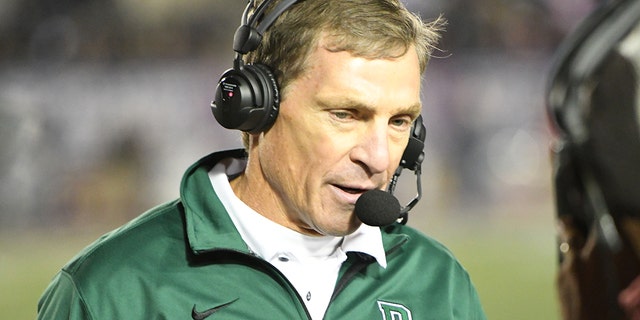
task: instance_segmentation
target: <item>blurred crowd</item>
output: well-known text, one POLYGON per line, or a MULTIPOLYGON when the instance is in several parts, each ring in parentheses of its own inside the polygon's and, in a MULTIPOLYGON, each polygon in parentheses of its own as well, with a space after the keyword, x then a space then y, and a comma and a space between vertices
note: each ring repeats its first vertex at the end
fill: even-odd
MULTIPOLYGON (((218 75, 232 64, 231 39, 246 1, 235 0, 145 1, 124 0, 3 0, 0 4, 0 164, 0 228, 124 221, 152 204, 176 198, 181 174, 188 164, 213 150, 240 146, 239 134, 222 130, 211 118, 208 105, 218 75)), ((547 154, 547 132, 544 111, 544 88, 548 69, 559 42, 599 3, 594 0, 406 0, 407 6, 427 20, 442 13, 450 23, 425 77, 424 111, 428 128, 427 158, 424 178, 426 205, 466 215, 465 208, 509 202, 536 201, 548 195, 550 187, 547 154)))
MULTIPOLYGON (((229 46, 220 39, 226 39, 239 21, 238 15, 246 1, 214 0, 170 1, 164 0, 143 1, 119 0, 5 0, 0 5, 0 57, 4 60, 59 60, 72 61, 95 60, 115 62, 125 59, 208 57, 216 50, 229 46)), ((596 0, 567 0, 563 1, 543 0, 406 0, 407 5, 427 19, 443 12, 450 22, 443 46, 447 51, 456 52, 461 50, 520 51, 551 51, 561 38, 587 13, 594 7, 596 0)))

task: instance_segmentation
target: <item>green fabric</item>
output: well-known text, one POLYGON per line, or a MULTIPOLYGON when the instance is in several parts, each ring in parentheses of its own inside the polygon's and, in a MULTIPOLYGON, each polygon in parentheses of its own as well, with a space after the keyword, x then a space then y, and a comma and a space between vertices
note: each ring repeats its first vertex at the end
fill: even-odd
MULTIPOLYGON (((38 319, 190 319, 194 308, 199 312, 226 304, 206 319, 309 319, 303 303, 290 283, 281 273, 267 262, 251 254, 215 194, 206 173, 222 158, 242 156, 240 150, 213 154, 203 159, 190 168, 183 179, 180 199, 154 208, 127 224, 102 237, 81 252, 57 274, 38 304, 38 319)), ((485 319, 479 300, 466 272, 449 252, 440 244, 409 227, 397 224, 383 229, 383 241, 387 254, 388 266, 385 270, 375 263, 368 264, 350 279, 329 306, 324 319, 485 319)), ((353 254, 341 268, 341 277, 348 273, 349 268, 362 262, 353 254)))

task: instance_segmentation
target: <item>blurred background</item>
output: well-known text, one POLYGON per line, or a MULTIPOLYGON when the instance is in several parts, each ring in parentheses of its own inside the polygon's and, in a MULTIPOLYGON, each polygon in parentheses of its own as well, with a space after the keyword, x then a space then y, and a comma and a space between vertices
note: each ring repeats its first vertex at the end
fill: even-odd
MULTIPOLYGON (((231 40, 246 2, 238 0, 1 0, 0 5, 0 255, 0 319, 27 319, 35 317, 37 300, 56 271, 79 250, 97 237, 157 204, 177 198, 181 175, 191 163, 214 150, 241 147, 240 134, 222 129, 211 116, 209 105, 219 75, 232 64, 231 40)), ((423 199, 412 212, 408 223, 446 244, 469 271, 490 319, 559 319, 554 282, 556 259, 554 212, 548 151, 552 138, 545 115, 545 82, 557 45, 598 4, 593 0, 404 0, 408 7, 428 20, 442 13, 450 21, 439 50, 428 68, 424 82, 424 114, 427 127, 426 161, 423 166, 423 199)), ((410 198, 416 193, 412 175, 406 172, 398 188, 401 200, 410 198)))

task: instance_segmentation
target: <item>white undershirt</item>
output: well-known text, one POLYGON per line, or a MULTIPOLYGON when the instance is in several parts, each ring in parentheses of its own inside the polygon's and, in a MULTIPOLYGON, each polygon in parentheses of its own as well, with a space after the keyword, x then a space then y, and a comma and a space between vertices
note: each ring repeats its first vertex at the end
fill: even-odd
POLYGON ((242 172, 247 162, 243 160, 229 158, 218 163, 209 173, 210 180, 219 198, 249 249, 270 263, 286 276, 301 297, 313 319, 322 319, 331 298, 341 265, 347 259, 346 252, 353 251, 367 253, 375 258, 380 266, 386 269, 386 259, 379 228, 363 225, 353 233, 344 237, 322 236, 310 236, 302 234, 269 220, 249 207, 235 196, 227 178, 242 172))

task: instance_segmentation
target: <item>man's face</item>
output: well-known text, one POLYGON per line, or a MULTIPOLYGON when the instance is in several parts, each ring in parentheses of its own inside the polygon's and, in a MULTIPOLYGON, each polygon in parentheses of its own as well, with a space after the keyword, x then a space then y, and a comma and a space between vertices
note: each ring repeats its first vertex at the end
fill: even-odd
POLYGON ((353 213, 355 201, 367 190, 384 188, 398 165, 410 134, 411 122, 420 113, 420 75, 418 57, 412 48, 403 57, 392 59, 367 59, 353 56, 347 52, 331 52, 322 47, 322 41, 310 58, 309 66, 303 75, 291 83, 281 104, 279 116, 272 128, 262 135, 253 137, 253 145, 250 151, 250 162, 246 174, 252 182, 253 201, 250 205, 257 211, 278 223, 302 233, 342 236, 352 233, 361 223, 353 213))

